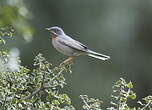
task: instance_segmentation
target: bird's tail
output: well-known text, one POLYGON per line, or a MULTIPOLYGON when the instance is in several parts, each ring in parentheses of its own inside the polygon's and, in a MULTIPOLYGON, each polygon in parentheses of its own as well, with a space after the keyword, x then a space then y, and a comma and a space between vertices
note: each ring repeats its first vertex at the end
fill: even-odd
POLYGON ((109 56, 95 52, 91 50, 90 50, 86 53, 89 53, 87 55, 91 57, 92 57, 102 60, 106 60, 110 59, 110 56, 109 56))

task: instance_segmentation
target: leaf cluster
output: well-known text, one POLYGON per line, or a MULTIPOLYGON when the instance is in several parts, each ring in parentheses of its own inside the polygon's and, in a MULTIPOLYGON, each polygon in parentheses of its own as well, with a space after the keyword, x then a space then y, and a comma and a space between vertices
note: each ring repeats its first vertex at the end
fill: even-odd
MULTIPOLYGON (((15 31, 18 35, 22 35, 25 40, 27 41, 31 41, 33 33, 33 31, 32 26, 27 22, 31 19, 32 15, 30 11, 28 9, 23 0, 1 0, 0 3, 0 23, 1 29, 0 27, 0 32, 7 28, 11 28, 15 29, 15 31)), ((13 35, 9 32, 5 33, 7 36, 11 36, 13 35)), ((1 40, 2 38, 0 37, 0 42, 2 42, 5 40, 1 40)), ((0 33, 0 35, 1 37, 1 34, 5 34, 4 33, 0 33)))

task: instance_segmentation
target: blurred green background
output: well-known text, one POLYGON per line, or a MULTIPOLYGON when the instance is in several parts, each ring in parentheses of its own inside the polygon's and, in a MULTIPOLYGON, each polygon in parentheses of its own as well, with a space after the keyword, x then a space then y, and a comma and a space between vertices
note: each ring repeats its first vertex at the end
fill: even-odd
MULTIPOLYGON (((64 60, 67 56, 62 55, 53 48, 51 44, 51 37, 49 32, 43 28, 54 26, 62 27, 66 34, 90 47, 98 52, 111 56, 111 60, 107 61, 102 61, 92 58, 84 56, 77 58, 74 62, 72 68, 73 74, 66 74, 67 85, 64 89, 69 95, 72 99, 72 103, 74 104, 77 109, 79 109, 81 102, 78 96, 82 94, 86 94, 92 97, 99 98, 104 101, 103 107, 111 100, 110 95, 112 92, 112 87, 115 81, 122 77, 126 79, 127 81, 131 80, 134 85, 135 91, 138 97, 137 100, 148 95, 152 93, 152 85, 151 87, 152 79, 152 27, 152 1, 148 0, 147 1, 139 0, 129 0, 125 1, 119 0, 42 0, 24 0, 25 5, 28 10, 22 9, 21 12, 24 16, 27 22, 34 28, 28 31, 28 34, 16 34, 17 37, 7 40, 8 50, 15 47, 20 50, 20 56, 22 60, 22 64, 28 66, 26 67, 32 68, 33 59, 38 53, 42 53, 46 58, 56 66, 64 60), (34 33, 32 38, 31 34, 32 30, 34 33), (23 39, 24 37, 28 42, 23 39), (28 14, 24 14, 28 12, 28 14)), ((24 31, 30 28, 23 28, 29 25, 26 23, 21 23, 18 28, 20 29, 22 27, 24 31)), ((7 3, 11 3, 13 0, 8 0, 7 3)), ((18 21, 13 24, 18 25, 18 21)), ((0 3, 5 2, 3 0, 0 3)), ((19 1, 20 0, 15 0, 13 1, 19 1)))

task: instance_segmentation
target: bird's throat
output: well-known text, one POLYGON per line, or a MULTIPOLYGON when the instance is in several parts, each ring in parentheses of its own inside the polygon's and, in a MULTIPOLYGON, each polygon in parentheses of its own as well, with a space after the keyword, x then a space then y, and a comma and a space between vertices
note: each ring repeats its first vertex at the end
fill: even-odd
POLYGON ((57 37, 55 34, 51 33, 52 39, 56 39, 57 37))

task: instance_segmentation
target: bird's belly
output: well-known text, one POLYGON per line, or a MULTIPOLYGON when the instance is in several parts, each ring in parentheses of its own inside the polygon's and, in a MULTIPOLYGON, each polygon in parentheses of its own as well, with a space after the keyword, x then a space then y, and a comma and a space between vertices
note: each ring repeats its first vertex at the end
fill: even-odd
POLYGON ((54 48, 57 48, 55 49, 65 55, 70 56, 78 56, 76 54, 77 52, 73 49, 69 47, 58 42, 57 39, 56 40, 52 40, 52 45, 53 43, 54 48))

